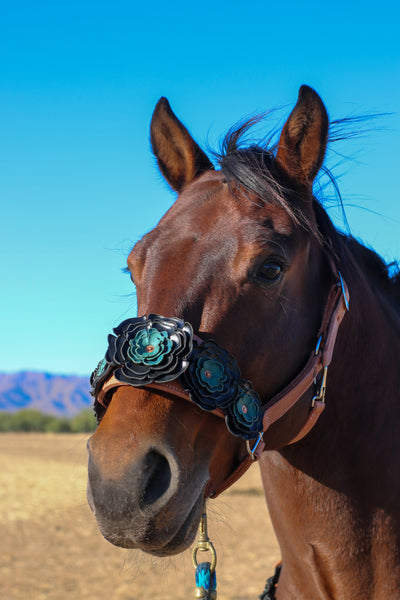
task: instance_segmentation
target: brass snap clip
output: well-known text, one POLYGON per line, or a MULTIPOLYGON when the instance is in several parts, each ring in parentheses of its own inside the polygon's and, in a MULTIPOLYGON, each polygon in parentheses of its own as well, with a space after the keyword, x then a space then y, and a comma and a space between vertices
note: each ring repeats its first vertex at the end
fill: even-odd
POLYGON ((209 551, 211 554, 211 563, 210 570, 212 573, 215 569, 217 562, 217 557, 215 549, 212 543, 209 538, 207 530, 207 517, 205 509, 204 510, 200 520, 199 529, 199 537, 194 547, 192 554, 192 562, 195 569, 198 565, 197 558, 198 551, 203 552, 209 551))

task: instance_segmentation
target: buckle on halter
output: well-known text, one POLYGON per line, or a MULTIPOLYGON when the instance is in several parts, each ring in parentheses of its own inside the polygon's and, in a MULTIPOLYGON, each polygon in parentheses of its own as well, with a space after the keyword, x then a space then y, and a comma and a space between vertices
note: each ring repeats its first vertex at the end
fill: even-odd
POLYGON ((250 441, 246 439, 246 445, 248 453, 253 461, 257 460, 258 457, 255 454, 256 450, 263 438, 263 432, 260 432, 258 437, 252 449, 250 446, 250 441))
POLYGON ((328 370, 328 366, 324 366, 321 383, 321 384, 320 388, 318 392, 312 399, 312 408, 314 408, 316 400, 325 403, 326 387, 327 374, 328 370))
POLYGON ((316 357, 318 355, 321 348, 322 338, 323 337, 321 333, 317 341, 316 347, 314 353, 316 357))
POLYGON ((344 301, 345 305, 347 311, 349 311, 349 299, 348 297, 346 288, 340 271, 338 271, 339 278, 340 280, 340 284, 344 301))

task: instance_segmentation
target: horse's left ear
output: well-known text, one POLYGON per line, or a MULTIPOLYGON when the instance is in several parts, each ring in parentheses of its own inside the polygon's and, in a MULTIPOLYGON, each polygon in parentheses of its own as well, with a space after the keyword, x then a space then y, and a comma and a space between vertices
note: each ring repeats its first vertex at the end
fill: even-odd
POLYGON ((198 175, 207 170, 213 169, 213 165, 207 156, 193 139, 185 127, 177 118, 171 109, 167 98, 161 98, 156 105, 151 122, 150 136, 153 152, 157 159, 160 170, 173 189, 179 192, 198 175))
POLYGON ((284 170, 291 180, 311 190, 314 179, 323 163, 328 136, 329 120, 324 104, 316 92, 310 87, 303 85, 300 89, 297 103, 284 126, 281 133, 276 158, 278 164, 284 170))

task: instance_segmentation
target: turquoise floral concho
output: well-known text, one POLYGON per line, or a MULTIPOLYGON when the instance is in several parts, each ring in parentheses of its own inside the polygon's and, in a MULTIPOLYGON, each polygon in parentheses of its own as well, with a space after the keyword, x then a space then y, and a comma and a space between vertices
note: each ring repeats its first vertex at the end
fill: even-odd
POLYGON ((218 408, 223 411, 228 429, 234 435, 249 440, 256 438, 262 430, 262 414, 260 398, 253 389, 250 382, 242 379, 239 368, 234 357, 211 339, 199 344, 193 340, 193 330, 190 324, 176 318, 167 318, 154 314, 144 317, 127 319, 114 329, 114 335, 108 335, 108 348, 105 356, 99 363, 91 376, 92 395, 96 397, 103 384, 112 373, 117 380, 139 388, 154 383, 163 383, 178 379, 189 395, 192 401, 204 410, 211 411, 218 408))

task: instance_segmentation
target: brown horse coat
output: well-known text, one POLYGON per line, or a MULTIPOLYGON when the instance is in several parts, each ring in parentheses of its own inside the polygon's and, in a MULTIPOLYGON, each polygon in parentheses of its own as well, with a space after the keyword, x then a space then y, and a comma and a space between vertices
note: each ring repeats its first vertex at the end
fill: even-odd
MULTIPOLYGON (((336 231, 321 205, 313 198, 312 184, 323 162, 328 136, 328 116, 320 97, 310 88, 302 86, 297 103, 284 126, 275 153, 260 147, 241 149, 235 132, 228 138, 218 171, 172 112, 165 98, 156 105, 151 127, 151 142, 162 174, 180 195, 158 225, 134 246, 127 263, 137 290, 139 316, 152 313, 185 319, 203 339, 213 338, 236 357, 243 377, 250 380, 264 403, 297 377, 315 346, 327 297, 334 280, 332 261, 337 264, 350 291, 350 309, 339 331, 327 380, 326 408, 312 431, 298 443, 287 445, 307 418, 315 390, 310 388, 287 414, 274 424, 264 436, 265 449, 260 464, 268 506, 282 554, 283 567, 277 590, 277 600, 392 600, 400 597, 400 434, 399 358, 400 354, 400 278, 389 278, 386 266, 374 252, 336 231)), ((223 420, 167 393, 127 386, 116 388, 106 410, 98 405, 100 424, 89 443, 89 474, 88 497, 104 536, 113 543, 163 556, 183 551, 194 539, 205 494, 221 485, 248 453, 244 441, 228 433, 223 420)))

